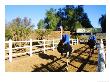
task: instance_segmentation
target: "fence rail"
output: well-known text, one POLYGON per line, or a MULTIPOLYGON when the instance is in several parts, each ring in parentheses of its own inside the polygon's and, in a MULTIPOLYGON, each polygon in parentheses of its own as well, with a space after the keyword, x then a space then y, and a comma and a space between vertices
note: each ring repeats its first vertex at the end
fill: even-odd
MULTIPOLYGON (((30 39, 29 41, 12 41, 11 39, 8 41, 4 41, 6 42, 4 43, 9 45, 8 48, 5 49, 5 51, 8 51, 8 55, 4 57, 7 58, 8 57, 10 62, 12 62, 12 57, 17 56, 22 54, 26 54, 26 53, 30 54, 31 57, 33 53, 34 52, 43 51, 45 54, 45 51, 50 49, 53 50, 55 49, 57 44, 59 43, 60 39, 47 40, 43 39, 45 40, 34 40, 30 39), (18 53, 15 55, 15 53, 13 53, 13 50, 20 49, 26 49, 27 47, 29 51, 28 52, 18 53), (22 46, 17 47, 13 47, 13 43, 23 43, 21 42, 28 43, 29 43, 28 46, 26 46, 20 47, 22 46), (33 42, 37 42, 40 44, 34 45, 33 45, 33 42), (37 49, 33 50, 33 47, 39 47, 37 48, 39 49, 37 49), (51 45, 50 46, 50 47, 47 46, 51 45), (43 48, 39 48, 40 47, 41 47, 43 48)), ((71 43, 71 45, 76 44, 78 44, 78 39, 70 39, 71 43)))

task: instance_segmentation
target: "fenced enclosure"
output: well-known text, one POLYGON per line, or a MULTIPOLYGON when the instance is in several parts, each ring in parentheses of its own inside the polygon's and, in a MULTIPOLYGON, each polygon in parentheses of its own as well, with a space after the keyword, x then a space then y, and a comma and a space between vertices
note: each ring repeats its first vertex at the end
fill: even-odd
MULTIPOLYGON (((30 39, 29 41, 13 41, 10 39, 9 41, 5 41, 5 48, 6 46, 5 52, 6 56, 5 54, 5 58, 9 58, 9 61, 12 62, 12 58, 19 55, 28 54, 31 56, 32 56, 32 53, 40 51, 43 51, 45 53, 46 50, 54 50, 57 46, 60 40, 60 39, 47 40, 43 39, 45 40, 34 40, 30 39), (20 46, 16 45, 15 44, 15 43, 19 43, 20 46), (22 47, 22 43, 25 43, 24 47, 23 45, 22 47)), ((70 39, 70 41, 71 45, 76 44, 78 44, 78 39, 70 39)))
MULTIPOLYGON (((58 44, 60 40, 61 39, 57 39, 45 40, 46 39, 42 40, 34 40, 30 39, 29 41, 14 41, 10 40, 5 42, 6 46, 5 44, 6 47, 5 52, 6 50, 5 54, 6 52, 5 58, 9 59, 9 62, 12 62, 12 59, 17 56, 22 56, 20 55, 26 54, 30 56, 31 56, 35 53, 33 52, 37 52, 41 51, 45 53, 46 51, 56 50, 55 47, 56 49, 58 44), (19 43, 19 45, 18 45, 14 43, 19 43), (25 45, 21 45, 23 44, 25 43, 25 45)), ((106 61, 105 56, 105 50, 104 41, 106 45, 106 40, 102 39, 101 40, 99 39, 98 38, 96 46, 98 50, 97 49, 98 53, 96 54, 98 57, 97 62, 98 60, 97 67, 97 71, 104 71, 105 67, 105 61, 106 61), (103 59, 104 61, 102 61, 103 59)), ((70 41, 71 45, 78 44, 79 40, 77 39, 70 39, 70 41)), ((77 70, 80 71, 80 70, 81 69, 77 70)), ((88 52, 88 47, 87 50, 88 52)), ((51 51, 53 52, 55 51, 51 51)))

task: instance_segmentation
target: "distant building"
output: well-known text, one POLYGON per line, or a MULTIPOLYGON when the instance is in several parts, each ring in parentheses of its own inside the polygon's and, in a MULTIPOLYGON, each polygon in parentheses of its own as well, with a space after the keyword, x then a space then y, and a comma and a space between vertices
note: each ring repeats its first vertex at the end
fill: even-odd
POLYGON ((101 28, 78 28, 76 31, 76 33, 92 33, 90 32, 97 33, 101 33, 101 28))

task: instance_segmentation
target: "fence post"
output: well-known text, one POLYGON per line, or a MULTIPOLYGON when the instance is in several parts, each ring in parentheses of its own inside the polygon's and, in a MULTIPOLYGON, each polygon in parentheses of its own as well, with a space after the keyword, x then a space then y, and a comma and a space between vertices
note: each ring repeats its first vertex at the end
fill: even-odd
POLYGON ((12 62, 12 40, 10 38, 9 43, 9 62, 12 62))
POLYGON ((32 56, 32 39, 30 39, 30 56, 32 56))
POLYGON ((44 47, 44 54, 45 52, 45 39, 43 39, 44 47))
POLYGON ((74 39, 73 42, 74 45, 76 45, 77 41, 77 39, 74 39))
POLYGON ((53 51, 54 49, 54 37, 53 39, 53 51))
POLYGON ((73 38, 72 40, 72 47, 73 45, 73 38))
POLYGON ((97 71, 100 72, 104 71, 105 69, 105 58, 104 45, 102 39, 101 40, 101 41, 99 45, 98 54, 98 67, 97 71))
POLYGON ((104 44, 103 43, 103 41, 102 38, 100 43, 104 44))
POLYGON ((77 45, 78 43, 78 37, 77 39, 77 45))

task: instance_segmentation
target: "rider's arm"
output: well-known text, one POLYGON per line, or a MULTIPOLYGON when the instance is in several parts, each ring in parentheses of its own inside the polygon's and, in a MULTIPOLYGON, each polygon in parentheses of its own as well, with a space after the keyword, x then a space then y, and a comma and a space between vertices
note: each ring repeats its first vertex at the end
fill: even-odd
POLYGON ((64 44, 69 43, 69 36, 67 35, 65 36, 65 40, 64 44))
POLYGON ((94 39, 96 42, 96 36, 94 34, 94 39))

